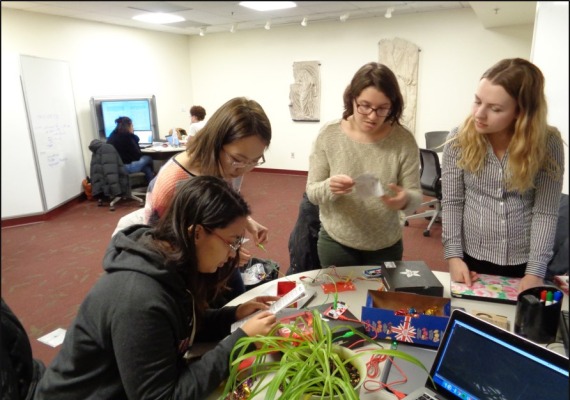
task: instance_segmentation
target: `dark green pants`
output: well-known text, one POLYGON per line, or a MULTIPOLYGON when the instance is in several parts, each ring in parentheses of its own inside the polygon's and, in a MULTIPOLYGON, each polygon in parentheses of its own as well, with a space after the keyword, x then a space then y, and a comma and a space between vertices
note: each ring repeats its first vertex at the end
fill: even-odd
POLYGON ((321 227, 319 234, 317 245, 319 260, 320 258, 321 267, 338 266, 379 265, 381 262, 390 261, 398 261, 402 260, 403 252, 403 244, 402 240, 387 248, 371 251, 360 250, 345 246, 337 242, 329 236, 327 232, 321 227))

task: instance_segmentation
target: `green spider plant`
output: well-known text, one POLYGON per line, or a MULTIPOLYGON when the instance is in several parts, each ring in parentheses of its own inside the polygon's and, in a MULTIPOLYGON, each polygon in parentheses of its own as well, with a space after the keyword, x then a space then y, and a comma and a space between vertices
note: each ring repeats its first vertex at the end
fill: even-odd
POLYGON ((383 348, 368 336, 348 325, 336 326, 332 328, 322 320, 318 311, 312 310, 312 332, 307 333, 297 321, 287 324, 279 323, 269 336, 245 337, 238 340, 231 354, 230 372, 222 398, 239 389, 244 382, 252 380, 250 398, 265 391, 265 399, 304 399, 311 398, 330 399, 337 398, 358 400, 359 387, 366 378, 366 367, 359 369, 359 384, 354 387, 348 364, 354 364, 358 370, 357 364, 362 353, 369 355, 376 354, 397 357, 410 362, 428 372, 421 362, 405 352, 383 348), (334 344, 335 332, 350 330, 341 337, 356 335, 367 343, 378 347, 357 352, 350 352, 348 358, 342 357, 338 346, 334 344), (255 358, 250 367, 242 371, 238 368, 241 362, 251 358, 255 358), (282 328, 290 330, 291 334, 286 337, 275 334, 282 328))

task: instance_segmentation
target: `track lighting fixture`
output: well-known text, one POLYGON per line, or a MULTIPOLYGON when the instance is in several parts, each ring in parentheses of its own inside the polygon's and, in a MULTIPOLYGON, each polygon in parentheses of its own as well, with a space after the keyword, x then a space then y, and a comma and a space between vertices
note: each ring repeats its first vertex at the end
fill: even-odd
POLYGON ((264 27, 266 30, 270 30, 271 28, 271 21, 268 20, 265 25, 264 27))
POLYGON ((206 31, 206 27, 200 27, 199 30, 199 35, 201 36, 205 36, 206 31))
POLYGON ((341 15, 339 19, 340 19, 341 22, 346 22, 349 17, 349 14, 348 13, 346 14, 341 15))
POLYGON ((392 13, 394 10, 394 8, 388 8, 385 14, 385 18, 390 18, 392 17, 392 13))
POLYGON ((304 17, 301 23, 301 26, 306 27, 308 25, 308 21, 307 17, 304 17))

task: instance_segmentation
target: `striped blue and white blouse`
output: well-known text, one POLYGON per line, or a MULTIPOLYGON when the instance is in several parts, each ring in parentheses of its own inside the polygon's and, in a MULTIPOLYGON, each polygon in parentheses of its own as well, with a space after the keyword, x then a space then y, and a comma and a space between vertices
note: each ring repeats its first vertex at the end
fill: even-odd
MULTIPOLYGON (((465 171, 457 166, 460 150, 449 141, 444 148, 442 167, 442 213, 444 256, 447 259, 454 257, 463 258, 464 252, 475 258, 504 266, 515 265, 527 263, 526 274, 545 277, 548 262, 552 257, 562 183, 562 178, 557 179, 544 170, 540 171, 535 180, 535 188, 522 193, 507 190, 504 179, 509 153, 499 160, 494 153, 489 143, 484 168, 476 174, 465 171)), ((548 145, 548 152, 564 170, 564 155, 561 141, 551 136, 548 145)), ((449 140, 457 135, 458 127, 450 131, 449 140)))

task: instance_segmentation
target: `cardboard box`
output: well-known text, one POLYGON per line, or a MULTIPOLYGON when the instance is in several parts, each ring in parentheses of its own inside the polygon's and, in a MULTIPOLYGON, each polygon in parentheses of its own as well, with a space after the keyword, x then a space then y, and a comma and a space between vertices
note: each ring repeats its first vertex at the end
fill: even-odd
POLYGON ((451 311, 451 298, 428 296, 402 292, 391 292, 368 290, 366 305, 362 307, 362 320, 365 324, 366 331, 371 338, 394 340, 411 344, 417 344, 437 348, 447 324, 451 311), (428 310, 433 311, 432 315, 423 314, 428 310), (410 308, 414 308, 415 312, 410 313, 410 308))

